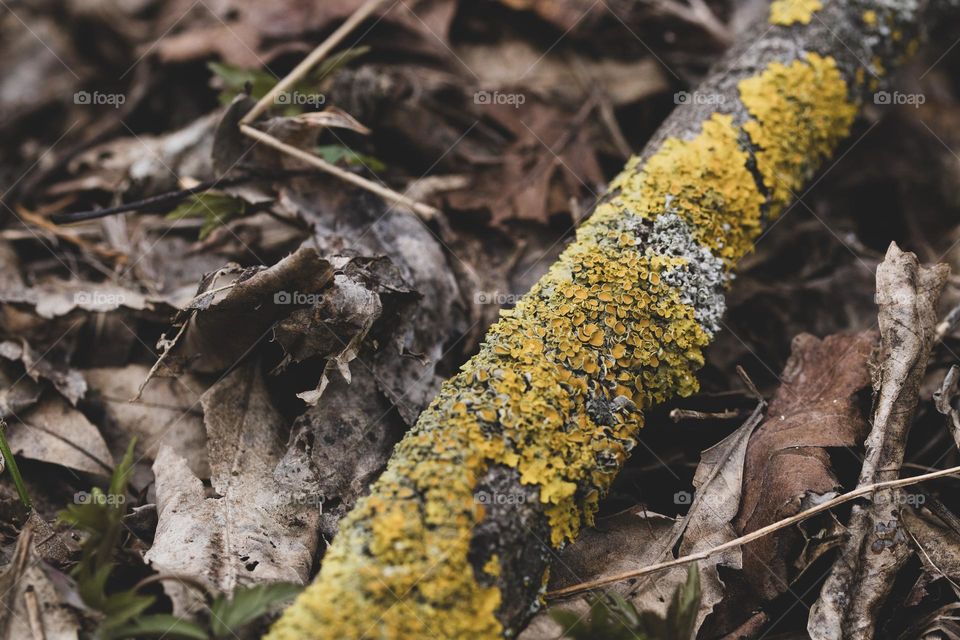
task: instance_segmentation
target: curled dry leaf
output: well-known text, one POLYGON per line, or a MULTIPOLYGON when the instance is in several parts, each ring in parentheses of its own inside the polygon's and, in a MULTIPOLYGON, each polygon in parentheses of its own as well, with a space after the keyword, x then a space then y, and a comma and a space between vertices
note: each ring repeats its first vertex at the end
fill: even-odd
POLYGON ((293 296, 313 296, 328 284, 333 275, 332 267, 312 249, 301 249, 268 268, 256 267, 245 269, 229 266, 204 278, 192 303, 180 314, 178 321, 184 334, 181 340, 174 340, 161 357, 161 362, 175 370, 187 365, 194 370, 208 373, 222 371, 233 365, 263 339, 276 322, 296 309, 293 296))
MULTIPOLYGON (((273 471, 285 449, 285 420, 272 406, 257 363, 244 364, 233 371, 202 395, 214 497, 207 497, 202 482, 192 474, 184 459, 162 445, 154 465, 159 520, 154 544, 145 557, 159 572, 190 576, 218 593, 232 593, 236 587, 268 582, 305 582, 309 577, 317 542, 317 525, 322 506, 303 493, 290 492, 274 480, 273 471)), ((166 582, 164 586, 173 601, 177 614, 193 610, 197 598, 182 583, 166 582)))
MULTIPOLYGON (((857 446, 866 433, 867 423, 859 407, 858 394, 869 385, 869 362, 876 338, 874 333, 867 332, 854 335, 834 335, 821 340, 806 333, 794 338, 791 355, 781 376, 782 383, 771 402, 766 419, 753 436, 747 450, 745 466, 751 471, 745 476, 742 503, 733 525, 741 536, 801 511, 803 498, 809 493, 822 494, 835 490, 839 484, 832 468, 827 448, 857 446)), ((796 530, 787 529, 747 545, 744 550, 744 572, 757 593, 768 600, 785 591, 793 577, 789 570, 791 561, 800 551, 803 539, 796 530)))
POLYGON ((102 476, 109 476, 114 466, 113 460, 107 445, 96 426, 89 422, 81 412, 71 406, 61 397, 51 392, 46 392, 36 405, 13 418, 10 423, 8 438, 11 450, 16 455, 102 476))
POLYGON ((41 354, 32 349, 25 339, 20 341, 8 340, 0 342, 0 357, 10 361, 22 362, 25 372, 33 381, 38 382, 42 379, 49 381, 60 394, 75 406, 79 400, 83 398, 87 389, 87 384, 82 373, 56 361, 49 353, 41 354))

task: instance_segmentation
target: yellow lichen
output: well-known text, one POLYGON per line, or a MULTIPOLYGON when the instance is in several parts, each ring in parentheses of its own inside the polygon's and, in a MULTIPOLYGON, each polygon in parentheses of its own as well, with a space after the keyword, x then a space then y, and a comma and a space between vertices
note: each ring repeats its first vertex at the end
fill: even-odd
POLYGON ((676 395, 685 396, 697 391, 695 372, 703 363, 702 349, 710 339, 668 274, 686 266, 686 259, 649 250, 641 236, 652 220, 666 213, 679 215, 699 242, 732 267, 757 237, 765 203, 773 214, 847 131, 854 107, 846 102, 846 87, 832 60, 813 55, 787 66, 774 62, 759 76, 740 83, 741 96, 752 118, 740 128, 729 115, 712 115, 689 140, 670 138, 643 164, 634 159, 613 183, 612 196, 600 205, 556 263, 513 310, 503 311, 477 354, 449 381, 396 448, 386 471, 340 525, 340 531, 323 560, 321 575, 271 629, 270 640, 302 640, 306 638, 497 638, 504 632, 496 616, 502 598, 498 585, 509 566, 503 556, 474 557, 471 543, 474 530, 488 514, 488 505, 474 496, 479 484, 492 467, 512 469, 522 484, 536 488, 553 546, 560 547, 591 522, 600 499, 627 456, 643 420, 642 409, 676 395), (753 175, 745 131, 756 146, 756 166, 769 193, 766 199, 753 175))
POLYGON ((877 14, 875 10, 869 9, 871 10, 865 10, 862 15, 862 18, 865 24, 872 27, 876 26, 877 22, 877 14))
POLYGON ((815 12, 823 8, 823 6, 820 0, 775 0, 771 3, 770 12, 770 23, 782 26, 790 26, 796 24, 809 24, 815 12))
POLYGON ((741 148, 738 138, 740 132, 729 115, 714 115, 703 124, 700 135, 689 141, 670 139, 665 142, 660 152, 650 158, 641 171, 627 170, 613 182, 613 186, 620 189, 622 195, 597 213, 613 215, 635 214, 647 218, 653 218, 664 210, 678 214, 689 224, 698 240, 731 265, 745 253, 760 227, 763 195, 758 192, 755 179, 747 168, 748 153, 741 148))
POLYGON ((848 88, 833 59, 809 53, 804 60, 797 60, 788 65, 773 62, 759 75, 739 82, 740 98, 752 117, 743 127, 759 150, 756 154, 757 166, 771 195, 772 213, 776 213, 794 197, 796 192, 847 135, 858 109, 848 98, 848 88))

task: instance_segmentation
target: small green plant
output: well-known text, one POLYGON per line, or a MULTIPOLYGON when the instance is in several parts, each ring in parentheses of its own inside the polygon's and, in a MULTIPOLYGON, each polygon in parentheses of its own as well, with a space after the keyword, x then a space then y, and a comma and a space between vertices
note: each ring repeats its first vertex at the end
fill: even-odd
POLYGON ((341 162, 349 166, 361 165, 376 173, 382 172, 386 169, 386 165, 381 161, 375 157, 359 153, 341 145, 334 145, 321 145, 316 147, 315 151, 318 156, 332 164, 336 164, 341 162))
POLYGON ((195 193, 167 214, 167 220, 177 220, 185 218, 203 218, 204 222, 200 230, 199 237, 202 241, 214 230, 232 220, 246 214, 248 209, 247 203, 243 199, 216 192, 195 193))
POLYGON ((700 592, 699 573, 695 565, 691 565, 688 570, 686 582, 677 589, 673 596, 665 618, 651 612, 638 612, 634 605, 619 595, 610 593, 592 597, 589 615, 582 617, 570 611, 558 610, 551 611, 551 616, 564 627, 564 636, 573 640, 691 640, 700 604, 700 592))
POLYGON ((0 417, 0 457, 0 473, 5 467, 9 468, 10 474, 16 488, 19 498, 24 506, 28 509, 32 508, 32 503, 16 461, 8 444, 5 433, 6 429, 6 422, 0 417))
POLYGON ((80 560, 72 571, 78 591, 85 605, 101 614, 96 636, 97 640, 114 640, 150 638, 166 638, 172 640, 217 640, 234 637, 241 628, 256 621, 277 604, 290 600, 303 589, 298 585, 280 583, 238 588, 231 597, 206 594, 209 604, 209 615, 201 622, 184 620, 167 613, 146 613, 156 602, 156 597, 141 592, 142 586, 151 580, 176 579, 172 576, 156 576, 129 589, 115 591, 110 589, 110 579, 116 566, 114 556, 121 543, 126 505, 125 492, 132 468, 135 442, 131 442, 122 460, 113 473, 106 493, 95 486, 89 493, 78 493, 74 503, 61 512, 59 520, 84 532, 86 537, 81 545, 80 560))
MULTIPOLYGON (((267 71, 245 69, 211 61, 207 66, 221 80, 222 88, 219 97, 221 104, 229 105, 235 97, 249 88, 251 98, 258 100, 268 93, 277 82, 277 78, 267 71)), ((355 47, 335 55, 323 62, 290 90, 309 93, 327 76, 369 51, 370 47, 355 47)), ((286 105, 282 111, 282 115, 293 116, 302 111, 301 105, 286 105)))

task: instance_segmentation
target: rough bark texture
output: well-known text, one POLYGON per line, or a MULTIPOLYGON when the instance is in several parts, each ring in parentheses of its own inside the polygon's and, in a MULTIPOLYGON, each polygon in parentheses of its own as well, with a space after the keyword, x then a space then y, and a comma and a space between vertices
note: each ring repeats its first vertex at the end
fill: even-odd
MULTIPOLYGON (((916 408, 938 321, 937 304, 950 270, 945 263, 928 268, 920 267, 916 255, 902 252, 894 243, 877 271, 877 298, 881 336, 880 377, 871 431, 866 441, 866 454, 859 480, 859 486, 898 479, 902 467, 907 438, 916 408)), ((807 631, 814 640, 852 639, 867 640, 876 636, 877 618, 893 587, 895 577, 912 553, 906 534, 900 528, 900 509, 906 502, 903 489, 877 492, 868 506, 855 505, 851 513, 848 538, 810 614, 807 631)))
POLYGON ((316 580, 281 617, 268 636, 274 640, 313 638, 491 638, 514 635, 538 604, 551 554, 591 522, 598 502, 632 448, 645 407, 698 389, 694 373, 703 364, 702 349, 718 329, 728 274, 761 232, 846 137, 862 102, 880 87, 878 78, 918 46, 932 3, 915 0, 849 1, 777 0, 765 22, 755 25, 687 102, 678 107, 641 155, 630 162, 566 251, 539 283, 492 327, 479 353, 451 379, 396 449, 387 470, 344 521, 316 580))

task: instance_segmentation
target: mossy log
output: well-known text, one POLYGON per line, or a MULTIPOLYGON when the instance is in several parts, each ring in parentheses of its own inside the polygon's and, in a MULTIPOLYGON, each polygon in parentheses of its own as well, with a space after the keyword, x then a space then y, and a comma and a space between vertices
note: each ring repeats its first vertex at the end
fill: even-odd
POLYGON ((539 606, 553 554, 591 522, 599 501, 633 447, 646 407, 697 391, 695 372, 703 363, 702 350, 719 329, 724 289, 737 262, 846 138, 863 103, 872 100, 886 73, 919 47, 924 26, 949 0, 775 0, 766 19, 752 28, 665 122, 640 156, 631 160, 550 271, 490 329, 479 352, 448 382, 396 449, 386 471, 342 523, 316 581, 286 611, 267 636, 272 640, 375 638, 494 638, 513 635, 539 606))

